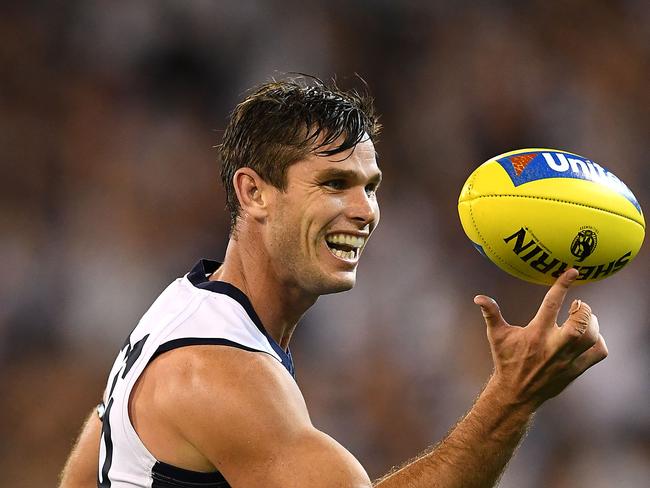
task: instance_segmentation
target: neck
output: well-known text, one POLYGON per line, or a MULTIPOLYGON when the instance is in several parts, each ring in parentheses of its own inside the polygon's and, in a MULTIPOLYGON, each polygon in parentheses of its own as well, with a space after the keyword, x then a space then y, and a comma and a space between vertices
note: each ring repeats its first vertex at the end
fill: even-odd
MULTIPOLYGON (((260 253, 241 244, 241 241, 231 237, 228 245, 223 265, 211 276, 210 280, 227 282, 235 286, 247 295, 267 332, 283 349, 287 349, 293 332, 300 318, 317 300, 317 296, 308 295, 294 285, 287 284, 274 270, 273 265, 264 253, 260 253)), ((245 242, 257 242, 247 238, 245 242)))

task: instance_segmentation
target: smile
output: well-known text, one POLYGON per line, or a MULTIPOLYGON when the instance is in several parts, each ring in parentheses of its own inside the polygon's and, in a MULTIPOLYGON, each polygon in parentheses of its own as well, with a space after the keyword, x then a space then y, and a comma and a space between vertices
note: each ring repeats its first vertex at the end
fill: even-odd
POLYGON ((326 243, 331 253, 338 258, 348 261, 355 261, 358 259, 361 249, 364 245, 367 238, 363 236, 358 236, 342 233, 337 233, 326 236, 326 243))

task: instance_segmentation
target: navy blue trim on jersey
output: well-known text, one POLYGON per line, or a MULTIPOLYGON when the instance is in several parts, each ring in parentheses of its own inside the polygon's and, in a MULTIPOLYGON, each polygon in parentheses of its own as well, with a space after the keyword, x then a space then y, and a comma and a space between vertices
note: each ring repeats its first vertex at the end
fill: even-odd
POLYGON ((164 343, 160 345, 151 357, 149 361, 151 362, 160 355, 171 350, 187 346, 208 345, 218 345, 237 348, 252 352, 263 352, 268 355, 268 352, 255 349, 226 339, 218 338, 188 337, 186 338, 175 339, 164 343))
POLYGON ((197 472, 184 469, 161 462, 157 461, 152 468, 151 474, 152 482, 151 488, 230 488, 229 484, 220 472, 197 472))
POLYGON ((233 285, 229 283, 221 281, 213 281, 209 280, 208 276, 216 271, 222 264, 213 260, 201 259, 187 275, 188 280, 196 287, 217 293, 226 295, 238 302, 244 309, 250 318, 264 335, 275 352, 279 355, 282 363, 292 376, 295 376, 295 372, 291 353, 287 348, 286 352, 267 332, 252 305, 249 299, 243 292, 233 285))

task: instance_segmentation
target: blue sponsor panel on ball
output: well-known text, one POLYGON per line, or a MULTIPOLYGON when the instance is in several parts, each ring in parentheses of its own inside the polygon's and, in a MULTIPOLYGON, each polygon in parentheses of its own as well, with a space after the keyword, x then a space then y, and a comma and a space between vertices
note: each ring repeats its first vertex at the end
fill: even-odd
POLYGON ((569 178, 590 181, 607 186, 630 201, 641 214, 642 210, 639 204, 632 192, 623 182, 610 171, 598 164, 575 154, 549 150, 542 150, 538 151, 524 152, 496 159, 509 176, 515 187, 534 181, 552 178, 569 178))
POLYGON ((490 159, 476 168, 468 178, 460 192, 458 208, 463 228, 475 248, 501 269, 518 278, 534 283, 549 285, 571 266, 579 270, 578 283, 599 281, 613 275, 628 265, 638 253, 645 235, 645 221, 639 203, 627 186, 608 169, 575 153, 552 148, 536 147, 507 152, 490 159))

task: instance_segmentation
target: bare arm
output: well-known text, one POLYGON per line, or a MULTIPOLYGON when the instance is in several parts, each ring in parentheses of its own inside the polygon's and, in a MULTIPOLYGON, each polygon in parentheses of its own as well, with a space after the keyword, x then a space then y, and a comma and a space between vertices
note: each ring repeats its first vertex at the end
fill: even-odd
POLYGON ((182 436, 184 441, 195 448, 209 463, 221 472, 233 488, 262 487, 271 488, 371 488, 371 482, 361 465, 344 447, 312 425, 302 396, 296 384, 284 367, 269 355, 218 346, 192 346, 175 351, 168 357, 158 359, 172 363, 165 370, 165 384, 156 393, 156 408, 182 436))
POLYGON ((374 486, 381 488, 405 487, 412 488, 490 487, 495 484, 525 433, 533 413, 506 403, 493 385, 489 383, 471 410, 457 425, 443 441, 414 460, 377 481, 374 486))
MULTIPOLYGON (((368 488, 372 486, 367 474, 353 456, 333 439, 318 430, 311 424, 304 401, 293 379, 275 359, 263 354, 212 346, 197 346, 174 352, 172 367, 165 374, 164 391, 157 391, 157 408, 187 444, 193 446, 208 463, 220 471, 234 488, 261 486, 269 488, 368 488)), ((561 328, 556 323, 557 315, 570 283, 576 278, 574 269, 564 274, 548 292, 536 316, 525 328, 506 324, 495 301, 483 296, 474 299, 483 311, 495 367, 492 377, 471 411, 440 444, 410 463, 374 484, 380 488, 485 488, 494 485, 524 434, 534 412, 544 401, 558 394, 574 379, 607 355, 607 348, 598 331, 598 323, 587 304, 574 302, 569 318, 561 328)))
POLYGON ((69 456, 61 476, 59 488, 96 488, 97 482, 100 437, 102 425, 94 409, 87 419, 72 451, 69 456))
POLYGON ((495 301, 481 295, 474 300, 481 308, 485 319, 495 367, 494 375, 470 412, 439 445, 375 483, 378 488, 406 487, 411 488, 485 488, 495 484, 524 434, 535 410, 546 400, 558 394, 573 380, 590 367, 606 357, 607 349, 598 327, 598 321, 587 304, 577 301, 572 304, 569 318, 561 328, 556 323, 557 316, 569 286, 578 273, 569 269, 549 290, 537 314, 527 327, 510 326, 502 317, 495 301))

